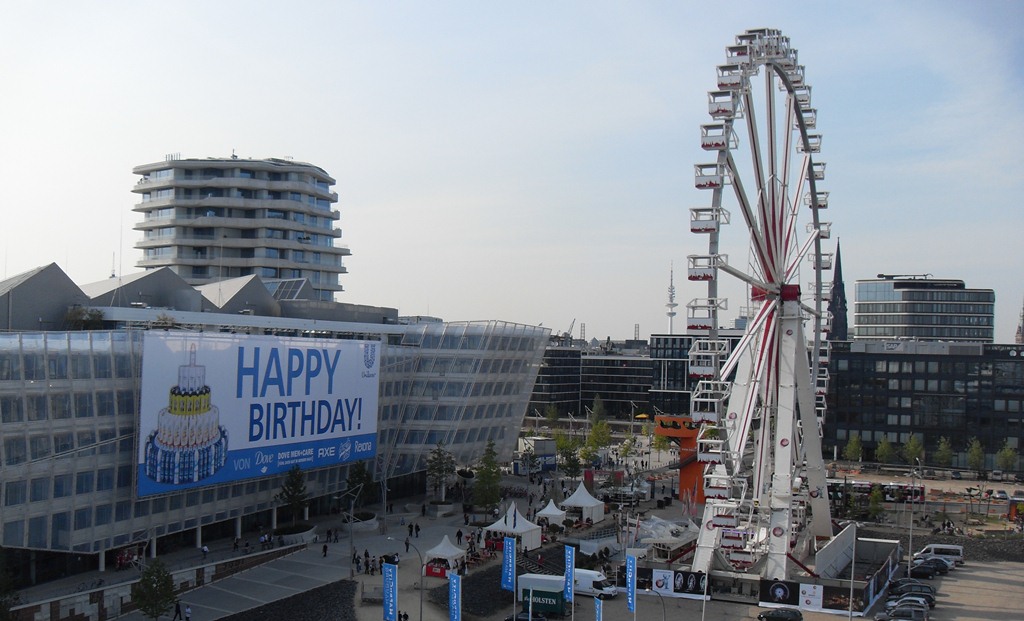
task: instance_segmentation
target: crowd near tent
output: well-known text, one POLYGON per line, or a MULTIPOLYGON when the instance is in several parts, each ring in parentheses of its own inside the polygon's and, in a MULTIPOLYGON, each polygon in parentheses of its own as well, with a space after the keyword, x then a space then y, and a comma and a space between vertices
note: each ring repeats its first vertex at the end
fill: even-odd
POLYGON ((538 548, 541 544, 542 533, 540 527, 526 519, 518 510, 516 505, 513 501, 503 517, 484 530, 493 536, 502 537, 507 536, 517 538, 526 549, 531 550, 538 548))
POLYGON ((561 525, 566 517, 566 511, 559 509, 555 504, 553 499, 550 500, 545 508, 535 514, 535 518, 546 518, 549 524, 556 524, 561 525))
POLYGON ((605 520, 604 502, 596 499, 590 494, 582 482, 581 482, 575 492, 568 498, 561 503, 561 508, 567 512, 571 518, 578 518, 584 521, 588 519, 595 523, 605 520))

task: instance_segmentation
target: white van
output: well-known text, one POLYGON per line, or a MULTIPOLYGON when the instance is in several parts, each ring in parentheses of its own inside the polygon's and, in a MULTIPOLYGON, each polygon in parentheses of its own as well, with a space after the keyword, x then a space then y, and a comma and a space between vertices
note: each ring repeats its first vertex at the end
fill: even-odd
POLYGON ((914 555, 914 558, 920 558, 937 557, 954 562, 957 566, 965 563, 963 547, 959 545, 943 544, 929 544, 914 555))
POLYGON ((618 594, 617 590, 603 573, 598 571, 582 569, 574 569, 574 594, 578 594, 589 595, 600 599, 613 598, 618 594))

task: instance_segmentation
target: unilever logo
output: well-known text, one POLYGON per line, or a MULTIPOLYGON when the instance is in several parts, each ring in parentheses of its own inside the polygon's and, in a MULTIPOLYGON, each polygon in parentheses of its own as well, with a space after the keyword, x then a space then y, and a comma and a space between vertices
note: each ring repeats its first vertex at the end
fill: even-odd
POLYGON ((364 348, 364 365, 367 369, 371 369, 374 365, 376 360, 376 354, 377 344, 367 344, 364 348))

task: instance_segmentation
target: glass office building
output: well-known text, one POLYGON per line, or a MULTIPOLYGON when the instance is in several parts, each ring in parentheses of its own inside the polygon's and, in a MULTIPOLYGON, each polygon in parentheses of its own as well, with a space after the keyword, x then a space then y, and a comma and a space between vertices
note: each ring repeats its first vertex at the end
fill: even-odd
POLYGON ((992 342, 994 338, 994 313, 995 295, 992 289, 967 289, 963 281, 925 278, 883 277, 877 280, 859 280, 855 282, 854 339, 909 339, 955 341, 992 342))

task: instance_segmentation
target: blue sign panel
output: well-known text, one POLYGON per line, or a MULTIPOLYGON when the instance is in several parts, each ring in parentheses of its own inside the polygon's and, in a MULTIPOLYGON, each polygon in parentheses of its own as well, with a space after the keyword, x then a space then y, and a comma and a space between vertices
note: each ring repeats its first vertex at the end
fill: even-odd
POLYGON ((511 537, 506 537, 505 542, 502 546, 502 588, 508 591, 515 591, 515 540, 511 537))
POLYGON ((450 613, 449 618, 450 621, 461 621, 461 576, 457 575, 449 575, 450 582, 449 587, 449 609, 450 613))
POLYGON ((376 455, 380 343, 372 342, 160 331, 146 333, 142 364, 137 465, 138 497, 148 496, 278 474, 296 467, 310 469, 369 459, 376 455))
POLYGON ((603 600, 599 598, 594 598, 595 608, 595 621, 602 621, 603 613, 603 600))
POLYGON ((384 621, 397 621, 397 565, 385 563, 382 567, 383 593, 383 617, 384 621))
POLYGON ((567 602, 573 602, 574 588, 575 551, 574 546, 566 545, 564 547, 565 562, 564 581, 564 597, 567 602))
POLYGON ((627 607, 630 612, 635 612, 636 598, 636 556, 627 556, 626 561, 626 576, 627 598, 627 607))

